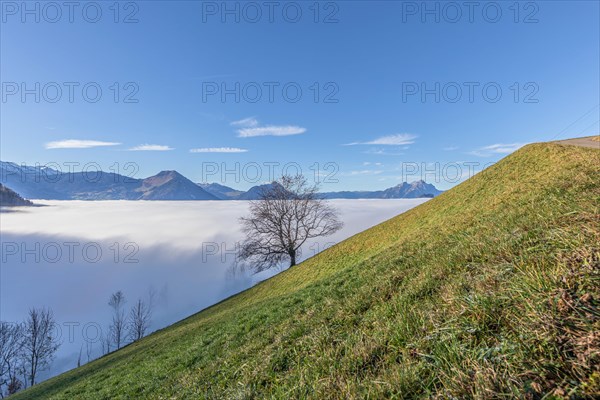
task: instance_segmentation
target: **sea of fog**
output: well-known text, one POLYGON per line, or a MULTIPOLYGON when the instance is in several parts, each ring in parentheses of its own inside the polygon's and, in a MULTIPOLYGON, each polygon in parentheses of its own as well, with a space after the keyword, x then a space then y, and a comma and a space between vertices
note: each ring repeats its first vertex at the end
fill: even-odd
MULTIPOLYGON (((235 260, 236 246, 243 238, 238 219, 248 213, 248 203, 243 201, 40 201, 43 207, 17 208, 10 212, 0 212, 1 253, 0 276, 0 321, 22 321, 31 307, 50 307, 54 312, 61 344, 50 370, 40 374, 40 380, 75 367, 80 353, 83 362, 101 355, 100 336, 106 333, 111 317, 108 299, 114 291, 122 289, 130 307, 139 298, 147 298, 149 291, 155 293, 151 331, 164 327, 244 289, 273 274, 251 275, 247 273, 231 273, 235 260)), ((345 226, 335 235, 305 244, 302 255, 304 259, 348 237, 423 203, 427 199, 398 199, 394 200, 331 200, 338 209, 345 226)))

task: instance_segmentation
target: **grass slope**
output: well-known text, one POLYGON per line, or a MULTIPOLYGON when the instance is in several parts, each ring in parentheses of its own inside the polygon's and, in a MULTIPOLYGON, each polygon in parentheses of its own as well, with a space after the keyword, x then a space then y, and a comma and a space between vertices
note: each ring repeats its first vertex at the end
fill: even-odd
POLYGON ((591 397, 600 393, 599 351, 600 201, 599 150, 554 144, 536 144, 525 147, 462 184, 416 208, 349 239, 259 285, 116 352, 33 387, 14 398, 109 399, 124 398, 224 398, 231 399, 270 398, 381 398, 385 397, 488 398, 560 396, 591 397))

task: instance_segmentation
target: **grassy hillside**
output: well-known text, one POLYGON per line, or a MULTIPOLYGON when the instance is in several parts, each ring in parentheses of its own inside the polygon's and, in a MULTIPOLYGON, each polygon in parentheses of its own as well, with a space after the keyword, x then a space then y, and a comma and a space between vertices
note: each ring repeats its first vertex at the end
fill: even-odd
POLYGON ((263 398, 381 398, 385 397, 486 398, 561 396, 592 397, 600 392, 600 290, 600 150, 555 144, 535 144, 523 148, 472 179, 410 211, 355 236, 280 275, 121 350, 27 390, 14 398, 108 399, 123 398, 217 398, 238 399, 263 398))

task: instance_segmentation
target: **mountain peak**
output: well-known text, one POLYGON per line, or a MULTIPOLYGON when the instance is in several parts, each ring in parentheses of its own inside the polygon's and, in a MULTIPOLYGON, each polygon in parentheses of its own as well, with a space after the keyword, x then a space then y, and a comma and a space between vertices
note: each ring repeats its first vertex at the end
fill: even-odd
POLYGON ((161 171, 157 174, 154 176, 162 176, 183 177, 183 175, 182 175, 175 170, 164 170, 162 171, 161 171))
POLYGON ((178 172, 174 170, 164 170, 153 176, 144 179, 142 187, 137 190, 142 193, 141 199, 148 200, 217 200, 218 198, 205 190, 200 186, 194 183, 178 172))

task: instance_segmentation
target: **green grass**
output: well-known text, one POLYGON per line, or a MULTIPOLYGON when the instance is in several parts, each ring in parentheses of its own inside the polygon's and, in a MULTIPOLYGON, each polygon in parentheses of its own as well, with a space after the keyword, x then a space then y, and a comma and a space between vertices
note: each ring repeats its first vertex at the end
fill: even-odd
POLYGON ((528 398, 593 397, 600 393, 600 314, 598 309, 600 297, 600 151, 556 144, 531 144, 453 189, 424 204, 341 243, 259 285, 116 352, 22 392, 14 398, 74 399, 187 398, 241 399, 288 398, 528 398))

